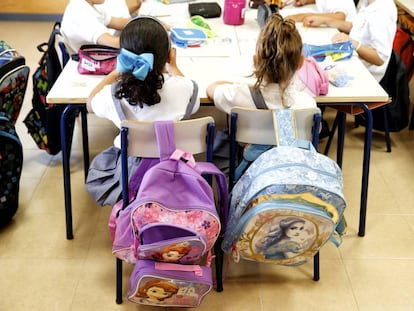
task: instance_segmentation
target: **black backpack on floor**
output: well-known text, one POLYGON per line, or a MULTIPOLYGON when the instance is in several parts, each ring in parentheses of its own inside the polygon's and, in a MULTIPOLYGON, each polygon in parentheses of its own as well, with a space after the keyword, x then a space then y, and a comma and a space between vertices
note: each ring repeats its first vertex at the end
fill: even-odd
POLYGON ((18 207, 20 175, 21 176, 23 161, 23 151, 21 142, 15 128, 15 123, 19 116, 24 99, 25 94, 29 77, 30 69, 25 63, 25 58, 21 55, 4 41, 0 41, 0 228, 9 223, 16 212, 18 207))
POLYGON ((23 154, 22 145, 13 123, 5 113, 0 112, 0 227, 7 225, 17 211, 19 198, 19 188, 23 162, 23 154))

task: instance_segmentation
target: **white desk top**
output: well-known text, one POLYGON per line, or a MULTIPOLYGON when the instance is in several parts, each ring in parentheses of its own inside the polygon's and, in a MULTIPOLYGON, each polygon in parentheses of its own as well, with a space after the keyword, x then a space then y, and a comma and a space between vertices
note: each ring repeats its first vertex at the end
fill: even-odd
MULTIPOLYGON (((185 75, 195 80, 199 86, 199 95, 203 103, 207 101, 205 90, 210 83, 217 80, 225 80, 241 82, 254 81, 247 76, 252 72, 252 60, 259 28, 255 19, 257 11, 249 9, 246 13, 245 24, 238 26, 225 25, 222 21, 222 17, 208 20, 211 25, 216 28, 217 37, 212 39, 204 46, 197 48, 177 49, 177 62, 179 67, 185 75)), ((319 96, 315 98, 318 103, 327 103, 342 102, 346 103, 359 102, 384 102, 388 101, 388 95, 382 88, 361 62, 358 57, 354 56, 349 60, 335 62, 337 67, 354 77, 345 87, 337 87, 330 85, 328 94, 324 96, 319 96)), ((47 96, 47 103, 61 104, 74 103, 81 104, 86 102, 91 91, 101 80, 103 76, 81 75, 77 72, 77 63, 70 60, 47 96)), ((159 17, 165 21, 175 26, 186 26, 182 24, 188 19, 187 3, 168 5, 157 3, 155 7, 143 7, 142 13, 154 12, 159 15, 170 15, 172 16, 159 17), (182 15, 187 14, 186 18, 182 15)), ((301 25, 297 25, 304 42, 312 44, 328 44, 332 35, 335 30, 331 29, 317 28, 304 29, 301 25)), ((284 16, 292 13, 286 7, 282 11, 284 16)))
POLYGON ((409 14, 414 17, 414 0, 395 0, 395 3, 402 8, 409 14))

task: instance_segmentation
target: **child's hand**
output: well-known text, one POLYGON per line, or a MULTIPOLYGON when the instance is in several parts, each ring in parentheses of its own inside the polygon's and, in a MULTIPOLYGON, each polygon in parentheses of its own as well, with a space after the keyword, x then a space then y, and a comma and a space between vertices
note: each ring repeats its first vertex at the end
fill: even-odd
POLYGON ((308 15, 303 18, 303 26, 306 27, 318 27, 325 23, 323 17, 315 15, 308 15))
POLYGON ((294 0, 293 2, 294 6, 302 6, 307 4, 307 1, 305 0, 294 0))
POLYGON ((331 39, 333 43, 335 43, 346 42, 350 40, 349 34, 348 36, 346 33, 341 32, 336 34, 331 38, 333 39, 331 39))

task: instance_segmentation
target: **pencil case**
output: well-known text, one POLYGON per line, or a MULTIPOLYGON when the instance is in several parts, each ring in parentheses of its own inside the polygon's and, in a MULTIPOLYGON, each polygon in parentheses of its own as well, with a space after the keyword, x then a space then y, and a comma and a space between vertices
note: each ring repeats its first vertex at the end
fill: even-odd
POLYGON ((81 74, 85 74, 104 75, 108 74, 115 69, 118 53, 119 55, 119 49, 108 46, 93 44, 86 44, 88 45, 83 45, 79 48, 77 58, 78 56, 78 72, 81 74))
POLYGON ((197 15, 201 16, 205 18, 211 18, 220 17, 222 11, 220 5, 216 2, 196 2, 194 3, 189 3, 188 7, 190 16, 194 16, 197 15))
POLYGON ((199 29, 189 28, 179 28, 173 27, 171 30, 171 39, 173 43, 180 47, 190 47, 199 46, 205 43, 207 39, 207 36, 205 32, 199 29))
POLYGON ((317 61, 320 62, 324 60, 326 56, 331 56, 333 61, 342 60, 351 58, 353 54, 354 48, 352 41, 348 41, 344 42, 334 43, 323 45, 314 45, 303 43, 303 53, 306 57, 311 56, 317 61))
POLYGON ((199 29, 206 33, 206 34, 208 38, 212 38, 216 36, 216 33, 212 26, 209 25, 209 24, 202 16, 198 15, 193 15, 188 21, 187 26, 190 27, 188 28, 199 29))

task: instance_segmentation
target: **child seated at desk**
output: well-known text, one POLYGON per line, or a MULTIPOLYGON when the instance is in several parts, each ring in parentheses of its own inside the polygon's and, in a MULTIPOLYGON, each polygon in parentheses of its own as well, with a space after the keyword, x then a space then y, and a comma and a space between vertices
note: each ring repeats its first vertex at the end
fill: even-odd
POLYGON ((139 9, 142 0, 135 0, 135 6, 132 2, 132 0, 128 0, 128 7, 126 0, 110 0, 109 7, 105 6, 105 0, 70 0, 64 12, 61 25, 61 32, 63 36, 65 44, 68 50, 69 54, 77 53, 80 46, 84 44, 101 44, 119 48, 119 36, 116 35, 116 31, 122 30, 131 17, 126 15, 124 11, 135 12, 139 9), (115 1, 118 8, 113 16, 111 9, 115 4, 115 1), (116 13, 121 12, 121 14, 116 13))
POLYGON ((330 17, 313 15, 304 18, 303 25, 309 27, 317 27, 323 25, 336 28, 341 32, 333 36, 332 42, 344 42, 352 40, 355 50, 367 68, 379 82, 384 75, 392 53, 393 43, 397 25, 397 9, 393 0, 360 0, 357 13, 352 22, 335 19, 330 17))
MULTIPOLYGON (((121 50, 118 57, 116 69, 100 82, 90 95, 87 104, 88 111, 94 113, 99 117, 109 119, 120 129, 122 116, 117 112, 119 107, 128 120, 150 121, 171 120, 177 121, 186 118, 187 106, 192 114, 198 111, 200 104, 198 94, 194 94, 195 87, 191 79, 185 77, 177 66, 175 48, 171 48, 169 36, 165 26, 157 19, 147 16, 140 16, 130 21, 121 32, 120 41, 121 50), (191 98, 195 98, 194 106, 190 107, 191 98)), ((120 176, 121 169, 120 162, 120 135, 114 139, 114 145, 96 156, 91 163, 87 179, 86 188, 91 195, 99 205, 113 205, 120 200, 121 193, 120 176), (111 176, 107 166, 100 176, 100 168, 108 157, 112 157, 116 165, 111 176), (105 184, 102 180, 103 175, 108 175, 105 184)), ((129 177, 139 163, 139 159, 131 158, 129 177)))
MULTIPOLYGON (((254 57, 254 63, 255 67, 253 75, 257 78, 253 87, 260 90, 269 109, 282 108, 280 107, 305 108, 316 107, 316 102, 310 95, 305 92, 300 92, 296 84, 297 80, 296 73, 303 63, 302 46, 302 39, 293 21, 284 19, 280 14, 272 14, 268 19, 259 36, 254 57)), ((255 108, 255 105, 249 89, 249 85, 240 83, 234 83, 227 81, 217 81, 208 86, 207 91, 208 98, 212 100, 217 108, 229 114, 232 107, 237 106, 255 108)))
POLYGON ((304 17, 315 15, 319 15, 323 16, 330 17, 342 20, 352 21, 352 20, 356 13, 356 9, 355 4, 353 0, 294 0, 293 5, 298 7, 311 4, 315 4, 318 11, 317 13, 301 13, 290 15, 286 17, 295 20, 296 22, 303 21, 304 17))
MULTIPOLYGON (((256 45, 256 52, 253 58, 254 62, 254 71, 252 75, 257 78, 253 86, 243 83, 235 83, 227 81, 218 81, 214 82, 207 87, 207 95, 209 99, 213 101, 216 107, 229 115, 232 107, 237 107, 257 108, 250 88, 260 91, 268 109, 285 108, 299 109, 316 107, 316 101, 306 91, 301 91, 299 85, 302 85, 296 73, 302 65, 304 60, 302 53, 302 40, 293 20, 286 20, 280 14, 276 13, 269 16, 259 35, 256 45)), ((214 151, 216 155, 215 159, 215 163, 222 171, 227 171, 229 162, 227 158, 222 154, 229 154, 219 150, 228 148, 225 141, 221 142, 218 134, 215 143, 218 147, 214 151)))

